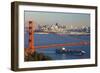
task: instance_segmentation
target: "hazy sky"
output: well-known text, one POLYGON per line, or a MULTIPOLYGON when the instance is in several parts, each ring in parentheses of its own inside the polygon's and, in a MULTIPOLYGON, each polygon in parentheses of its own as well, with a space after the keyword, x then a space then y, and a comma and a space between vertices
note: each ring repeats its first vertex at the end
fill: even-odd
POLYGON ((80 27, 83 26, 90 26, 90 14, 76 13, 68 13, 54 12, 40 12, 30 11, 26 11, 24 12, 25 18, 25 23, 30 20, 32 19, 33 20, 36 22, 36 25, 40 24, 41 25, 46 24, 47 25, 56 24, 57 23, 62 25, 66 25, 70 26, 71 25, 80 27))

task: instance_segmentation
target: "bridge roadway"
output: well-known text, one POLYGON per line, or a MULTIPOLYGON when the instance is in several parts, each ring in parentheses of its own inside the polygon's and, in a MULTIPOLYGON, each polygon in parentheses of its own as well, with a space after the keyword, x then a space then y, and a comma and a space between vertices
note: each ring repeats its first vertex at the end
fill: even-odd
POLYGON ((75 41, 74 43, 70 43, 58 44, 53 44, 40 46, 35 46, 35 50, 36 49, 40 48, 38 49, 44 49, 48 48, 57 47, 70 46, 82 46, 80 45, 84 46, 83 45, 85 46, 91 44, 88 42, 78 42, 76 43, 75 41))

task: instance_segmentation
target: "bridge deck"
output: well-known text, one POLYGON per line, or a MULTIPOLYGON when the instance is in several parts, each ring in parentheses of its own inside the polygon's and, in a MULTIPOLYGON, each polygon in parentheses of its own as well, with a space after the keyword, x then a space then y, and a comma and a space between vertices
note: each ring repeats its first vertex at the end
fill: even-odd
POLYGON ((40 49, 44 49, 53 47, 57 47, 70 46, 76 46, 85 45, 89 45, 91 43, 87 42, 80 42, 76 43, 71 43, 59 44, 54 44, 41 46, 35 46, 35 49, 42 48, 40 49))

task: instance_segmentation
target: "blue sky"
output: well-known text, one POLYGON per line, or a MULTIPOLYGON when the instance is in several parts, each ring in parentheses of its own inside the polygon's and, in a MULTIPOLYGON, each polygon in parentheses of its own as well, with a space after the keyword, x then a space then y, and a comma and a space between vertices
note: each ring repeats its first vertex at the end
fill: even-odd
POLYGON ((30 20, 34 20, 36 23, 36 25, 40 24, 38 25, 45 25, 43 24, 48 25, 49 25, 57 23, 62 25, 66 25, 70 26, 70 25, 82 27, 80 26, 90 26, 90 14, 76 13, 68 13, 54 12, 45 12, 31 11, 25 11, 24 14, 25 18, 25 22, 29 21, 30 20))

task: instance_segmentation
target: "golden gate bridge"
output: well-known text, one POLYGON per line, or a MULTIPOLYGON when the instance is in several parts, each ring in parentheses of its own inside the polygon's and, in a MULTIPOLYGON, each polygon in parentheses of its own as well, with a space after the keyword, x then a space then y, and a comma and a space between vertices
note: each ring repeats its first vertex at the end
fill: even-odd
MULTIPOLYGON (((29 21, 29 25, 28 23, 29 27, 28 28, 29 37, 28 41, 29 43, 28 48, 26 50, 30 53, 34 53, 36 48, 37 50, 39 48, 40 49, 44 49, 48 48, 57 47, 70 46, 74 46, 85 45, 89 45, 91 43, 83 40, 79 42, 74 42, 61 44, 52 44, 48 45, 36 46, 32 45, 34 44, 34 35, 35 31, 34 33, 35 29, 34 25, 35 25, 34 21, 29 21)), ((42 32, 45 33, 58 34, 56 32, 42 32)), ((75 39, 80 40, 78 38, 75 39)))

